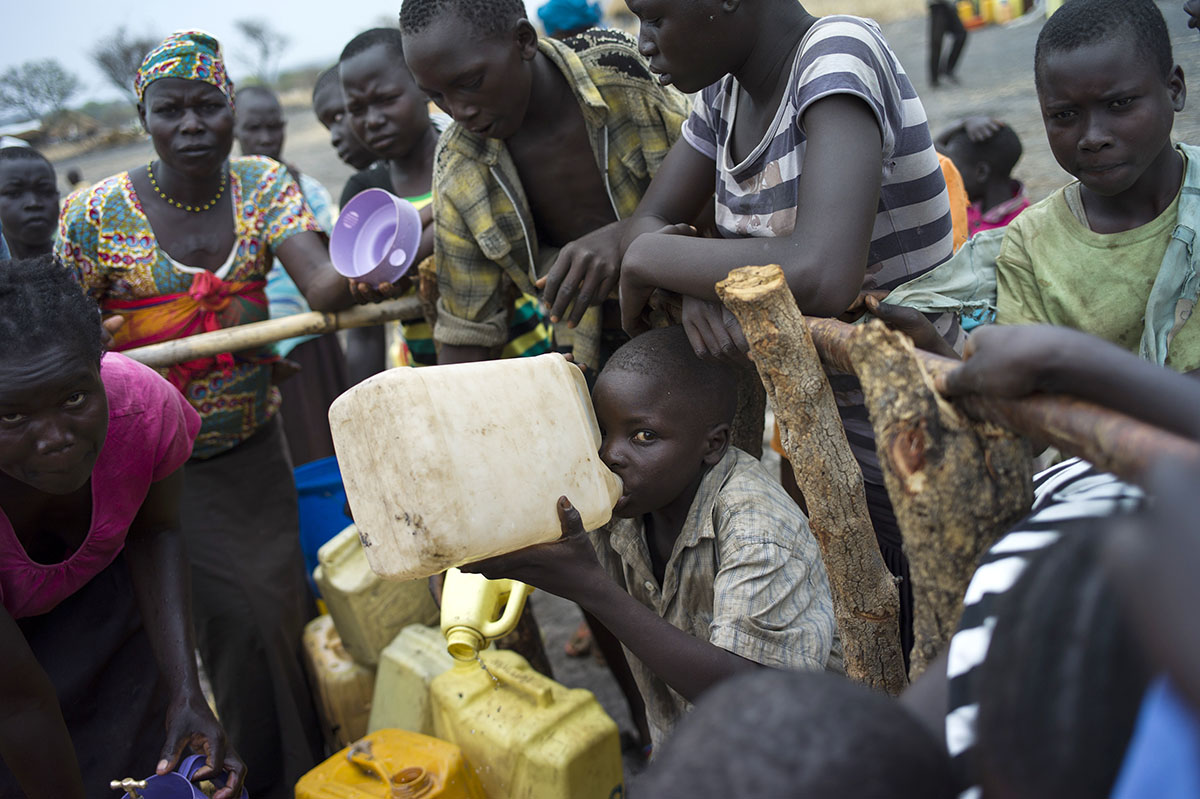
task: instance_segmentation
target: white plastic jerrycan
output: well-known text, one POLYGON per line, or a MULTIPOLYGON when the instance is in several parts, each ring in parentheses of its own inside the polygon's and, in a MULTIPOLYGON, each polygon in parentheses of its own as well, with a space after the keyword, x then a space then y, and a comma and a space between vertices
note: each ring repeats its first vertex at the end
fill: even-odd
POLYGON ((620 481, 599 459, 600 434, 582 373, 558 354, 414 369, 393 369, 374 376, 341 395, 330 407, 331 430, 347 494, 370 567, 389 579, 420 579, 456 566, 558 538, 561 532, 556 507, 558 496, 568 496, 581 515, 585 530, 606 524, 622 491, 620 481))
POLYGON ((459 661, 475 660, 478 652, 488 646, 490 642, 507 634, 516 627, 531 589, 527 584, 508 579, 490 580, 478 574, 463 573, 455 567, 446 571, 442 590, 441 627, 449 653, 459 661))

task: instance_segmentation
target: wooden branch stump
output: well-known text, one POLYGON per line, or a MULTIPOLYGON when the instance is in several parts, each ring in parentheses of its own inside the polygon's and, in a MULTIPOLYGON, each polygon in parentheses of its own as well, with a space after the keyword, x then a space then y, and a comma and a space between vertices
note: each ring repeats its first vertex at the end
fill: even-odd
POLYGON ((856 329, 849 339, 850 359, 863 386, 883 474, 902 535, 913 584, 915 642, 911 656, 910 679, 914 679, 945 649, 960 617, 964 593, 979 560, 988 547, 1027 512, 1032 502, 1032 461, 1028 441, 991 423, 972 421, 938 396, 908 337, 874 320, 856 329))
POLYGON ((896 696, 907 684, 899 638, 899 597, 895 582, 882 560, 867 510, 861 471, 850 450, 830 387, 805 321, 777 265, 738 268, 716 286, 720 298, 738 319, 751 348, 752 357, 772 403, 780 429, 782 443, 809 506, 810 525, 820 545, 832 590, 835 614, 843 646, 847 673, 853 679, 896 696))

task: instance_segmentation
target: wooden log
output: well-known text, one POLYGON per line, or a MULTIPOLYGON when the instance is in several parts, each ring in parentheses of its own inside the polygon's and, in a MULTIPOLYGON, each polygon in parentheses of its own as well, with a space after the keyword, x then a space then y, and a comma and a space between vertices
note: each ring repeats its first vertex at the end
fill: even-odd
POLYGON ((404 297, 373 304, 359 305, 336 313, 310 312, 237 326, 123 351, 124 355, 152 367, 161 368, 192 360, 260 347, 295 336, 323 334, 349 328, 369 326, 395 320, 419 318, 422 312, 419 299, 415 297, 404 297))
POLYGON ((907 684, 899 638, 899 592, 881 557, 867 510, 861 471, 850 450, 828 381, 805 323, 778 266, 736 268, 717 287, 718 295, 739 321, 751 348, 751 355, 774 408, 784 448, 809 506, 810 524, 820 546, 833 593, 834 609, 843 646, 847 674, 853 679, 896 696, 907 684))
POLYGON ((989 422, 974 422, 940 397, 918 359, 911 340, 875 319, 855 329, 849 341, 849 356, 861 382, 876 438, 877 453, 909 561, 914 600, 914 645, 911 655, 909 676, 912 681, 945 649, 958 624, 964 594, 982 553, 1027 512, 1032 502, 1032 460, 1028 440, 989 422))
MULTIPOLYGON (((979 396, 965 396, 954 399, 953 404, 975 420, 992 422, 1029 438, 1037 443, 1051 445, 1068 455, 1078 456, 1133 483, 1143 481, 1152 465, 1166 456, 1200 460, 1200 444, 1169 432, 1091 403, 1064 396, 1041 395, 1018 400, 1010 400, 979 396)), ((854 371, 849 342, 856 327, 831 319, 808 320, 814 343, 824 363, 844 371, 854 371)), ((960 362, 918 350, 916 356, 930 378, 958 367, 960 362)))

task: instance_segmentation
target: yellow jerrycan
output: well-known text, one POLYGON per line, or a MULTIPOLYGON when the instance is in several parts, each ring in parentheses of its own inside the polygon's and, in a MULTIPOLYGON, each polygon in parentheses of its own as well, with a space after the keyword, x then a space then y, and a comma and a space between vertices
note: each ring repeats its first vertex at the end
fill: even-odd
POLYGON ((303 776, 295 786, 295 799, 488 799, 473 770, 467 763, 459 746, 404 730, 380 730, 364 737, 336 754, 303 776))
POLYGON ((436 736, 460 745, 491 799, 608 799, 623 795, 623 777, 618 728, 589 690, 569 689, 534 671, 522 657, 512 651, 482 651, 480 664, 462 662, 433 680, 431 691, 436 736))
POLYGON ((429 689, 433 679, 453 667, 455 662, 447 650, 445 638, 438 627, 415 624, 404 628, 380 655, 368 727, 370 732, 382 729, 400 729, 432 735, 433 725, 429 689))
POLYGON ((441 615, 441 627, 449 654, 459 661, 475 660, 479 651, 487 647, 490 642, 511 632, 518 622, 531 589, 528 585, 510 579, 490 580, 480 575, 461 572, 456 568, 449 568, 445 575, 442 592, 441 615))
POLYGON ((405 627, 411 624, 435 624, 438 618, 438 608, 429 591, 427 580, 395 581, 384 580, 371 570, 359 538, 357 526, 351 525, 318 549, 318 566, 312 573, 347 652, 363 665, 373 666, 377 664, 381 650, 405 627))
POLYGON ((342 748, 366 734, 374 687, 375 670, 357 663, 345 650, 331 617, 325 614, 309 622, 303 634, 303 648, 312 681, 314 697, 324 737, 331 750, 342 748))

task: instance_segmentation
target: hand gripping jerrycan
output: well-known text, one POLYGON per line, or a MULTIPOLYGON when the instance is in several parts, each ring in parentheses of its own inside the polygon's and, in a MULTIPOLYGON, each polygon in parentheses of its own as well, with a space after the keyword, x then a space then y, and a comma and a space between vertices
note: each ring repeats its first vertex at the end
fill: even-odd
POLYGON ((403 730, 380 730, 365 737, 330 758, 303 776, 295 786, 295 799, 488 799, 471 767, 467 763, 460 748, 454 744, 403 730))
POLYGON ((488 650, 480 654, 485 670, 473 663, 461 663, 434 679, 431 686, 435 735, 460 746, 491 799, 609 799, 623 795, 623 776, 618 727, 588 690, 569 689, 534 671, 522 657, 514 652, 488 650))
POLYGON ((596 529, 608 521, 622 490, 620 480, 599 459, 600 435, 582 372, 556 353, 531 357, 413 369, 392 369, 374 376, 343 393, 329 408, 331 431, 347 494, 369 564, 383 578, 399 580, 421 579, 464 564, 559 538, 561 531, 557 513, 557 498, 567 495, 580 513, 585 529, 596 529))
MULTIPOLYGON (((122 790, 128 799, 206 799, 207 795, 190 779, 205 765, 206 755, 192 755, 182 760, 173 772, 162 775, 154 775, 139 781, 127 778, 110 782, 110 788, 115 791, 122 790)), ((224 787, 226 783, 225 774, 216 774, 207 780, 219 788, 224 787)), ((247 799, 247 793, 243 787, 238 799, 247 799)))
POLYGON ((516 627, 531 589, 528 585, 514 580, 489 580, 481 575, 464 573, 455 568, 446 571, 442 592, 441 625, 448 652, 458 661, 475 660, 479 651, 487 647, 490 642, 507 634, 516 627))

